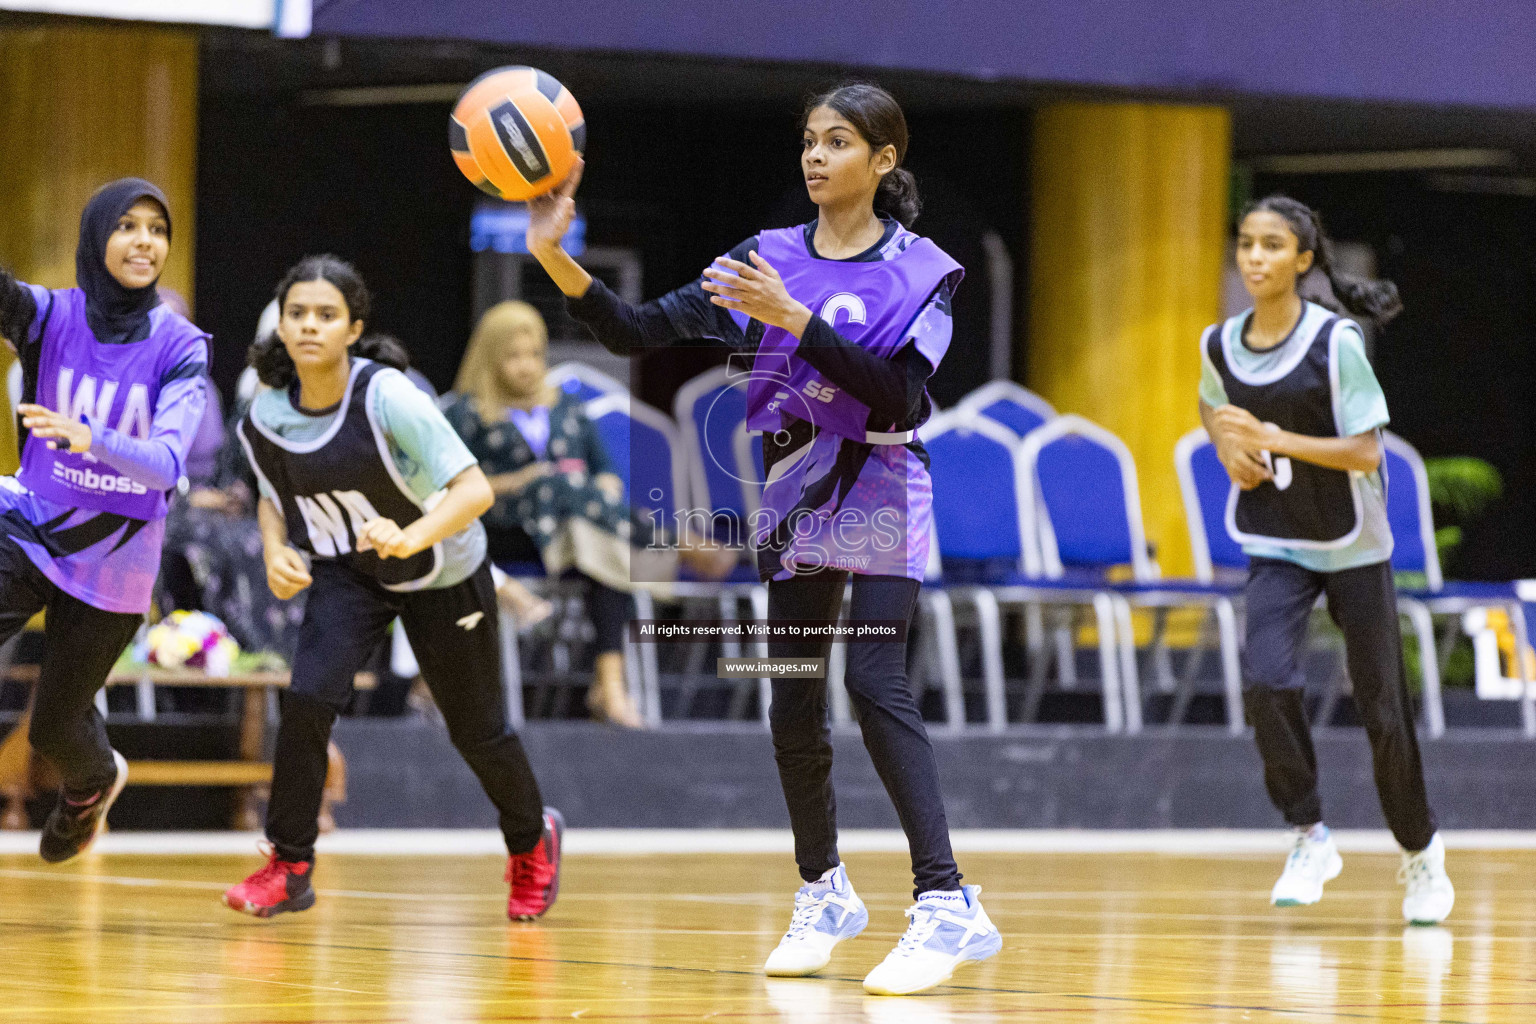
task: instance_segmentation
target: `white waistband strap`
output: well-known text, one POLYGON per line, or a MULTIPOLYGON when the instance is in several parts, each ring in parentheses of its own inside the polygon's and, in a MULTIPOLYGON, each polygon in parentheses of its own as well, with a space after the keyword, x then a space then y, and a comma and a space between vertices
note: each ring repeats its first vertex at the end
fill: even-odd
MULTIPOLYGON (((913 430, 901 432, 886 432, 866 431, 864 442, 870 444, 893 445, 904 445, 913 441, 917 433, 913 430)), ((748 429, 747 433, 756 437, 767 433, 766 431, 748 429)))

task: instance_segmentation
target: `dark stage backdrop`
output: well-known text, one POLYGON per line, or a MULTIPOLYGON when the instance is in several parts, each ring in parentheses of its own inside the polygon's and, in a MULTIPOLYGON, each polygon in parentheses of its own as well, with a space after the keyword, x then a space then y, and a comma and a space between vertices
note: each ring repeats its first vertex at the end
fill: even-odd
POLYGON ((433 106, 337 108, 288 105, 260 97, 205 97, 200 114, 197 268, 198 320, 215 338, 214 377, 227 395, 240 371, 260 313, 286 269, 305 253, 332 252, 354 262, 369 283, 375 299, 371 327, 400 336, 423 371, 440 387, 450 381, 466 336, 471 284, 467 224, 476 192, 459 174, 446 153, 446 110, 433 106))
POLYGON ((1530 528, 1536 492, 1536 198, 1445 190, 1432 178, 1408 174, 1261 177, 1254 194, 1282 190, 1320 209, 1333 236, 1368 242, 1377 251, 1381 274, 1399 284, 1405 310, 1376 340, 1374 362, 1388 401, 1393 429, 1427 456, 1469 455, 1487 459, 1502 472, 1505 496, 1482 518, 1471 524, 1446 569, 1464 578, 1503 579, 1536 576, 1536 533, 1530 528))

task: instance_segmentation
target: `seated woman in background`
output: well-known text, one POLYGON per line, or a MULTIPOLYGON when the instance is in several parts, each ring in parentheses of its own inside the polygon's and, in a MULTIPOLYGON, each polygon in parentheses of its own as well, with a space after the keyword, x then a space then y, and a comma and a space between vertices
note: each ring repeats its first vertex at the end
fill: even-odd
MULTIPOLYGON (((546 383, 548 331, 538 311, 526 303, 506 301, 491 308, 482 317, 473 334, 455 382, 455 397, 444 413, 486 471, 497 501, 484 518, 492 562, 540 562, 552 578, 573 570, 586 580, 585 604, 595 630, 597 655, 588 703, 594 715, 625 727, 640 727, 641 719, 625 688, 622 649, 623 627, 631 615, 630 545, 645 545, 649 539, 645 518, 632 519, 623 497, 623 485, 579 399, 546 383)), ((695 568, 708 577, 725 576, 737 560, 734 552, 716 547, 713 551, 683 552, 695 568)), ((505 590, 502 594, 517 614, 531 597, 505 590)))
MULTIPOLYGON (((625 727, 638 728, 642 722, 625 686, 622 648, 623 628, 633 613, 623 551, 632 528, 622 496, 623 486, 579 400, 546 383, 547 329, 538 311, 524 302, 503 302, 484 313, 473 334, 455 382, 456 399, 445 409, 447 418, 482 465, 497 501, 483 517, 492 562, 540 562, 552 578, 573 567, 586 581, 584 601, 595 631, 596 660, 588 704, 594 715, 625 727)), ((499 591, 522 620, 532 610, 531 596, 508 587, 499 591)))

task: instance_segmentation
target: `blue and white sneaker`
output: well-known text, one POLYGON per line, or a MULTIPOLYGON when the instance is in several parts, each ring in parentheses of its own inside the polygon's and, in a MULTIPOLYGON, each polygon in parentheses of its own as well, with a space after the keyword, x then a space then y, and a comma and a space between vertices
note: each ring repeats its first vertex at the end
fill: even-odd
POLYGON ((935 891, 922 894, 914 906, 905 911, 911 923, 895 948, 864 980, 864 991, 877 995, 907 995, 931 989, 949 979, 957 968, 966 962, 984 960, 996 954, 1002 947, 1001 936, 978 901, 981 886, 967 885, 960 891, 935 891))
POLYGON ((764 969, 767 975, 777 977, 800 977, 814 974, 826 966, 837 943, 862 933, 868 922, 868 911, 854 891, 843 865, 825 872, 821 879, 803 886, 797 892, 794 911, 788 931, 766 961, 764 969))

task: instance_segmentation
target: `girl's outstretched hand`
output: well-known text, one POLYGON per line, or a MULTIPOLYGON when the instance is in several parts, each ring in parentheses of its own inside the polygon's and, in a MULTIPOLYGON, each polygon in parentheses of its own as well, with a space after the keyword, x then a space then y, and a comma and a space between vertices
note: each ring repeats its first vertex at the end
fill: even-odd
POLYGON ((62 447, 73 453, 81 453, 89 451, 93 440, 91 430, 88 424, 71 419, 41 405, 33 404, 21 404, 17 407, 23 418, 22 425, 36 437, 48 439, 48 447, 56 449, 62 447))
POLYGON ((533 254, 558 248, 570 226, 575 214, 574 197, 584 170, 584 160, 578 155, 574 166, 564 182, 551 191, 528 200, 529 224, 526 235, 528 250, 533 254))
POLYGON ((701 287, 711 294, 711 303, 740 312, 767 325, 779 327, 798 337, 802 335, 812 315, 809 309, 789 295, 780 274, 756 252, 749 252, 752 266, 723 256, 703 272, 707 281, 701 287))

